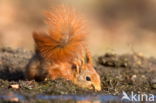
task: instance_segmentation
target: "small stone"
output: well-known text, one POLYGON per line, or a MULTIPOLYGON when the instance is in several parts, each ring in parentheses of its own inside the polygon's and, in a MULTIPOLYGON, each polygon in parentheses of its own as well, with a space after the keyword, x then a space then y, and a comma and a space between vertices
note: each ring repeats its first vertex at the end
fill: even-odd
POLYGON ((154 89, 156 89, 156 78, 155 78, 151 80, 151 87, 154 89))
POLYGON ((131 80, 134 81, 136 80, 137 76, 138 75, 132 75, 131 80))
POLYGON ((9 86, 9 88, 18 89, 19 89, 20 85, 19 87, 19 84, 13 84, 9 86))

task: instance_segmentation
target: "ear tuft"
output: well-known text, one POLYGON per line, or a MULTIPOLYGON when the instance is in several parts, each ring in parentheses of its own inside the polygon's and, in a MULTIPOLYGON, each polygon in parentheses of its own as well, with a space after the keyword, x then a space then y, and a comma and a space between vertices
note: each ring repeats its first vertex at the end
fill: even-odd
POLYGON ((73 63, 71 67, 74 72, 79 74, 80 73, 80 69, 79 69, 78 65, 74 64, 73 63))

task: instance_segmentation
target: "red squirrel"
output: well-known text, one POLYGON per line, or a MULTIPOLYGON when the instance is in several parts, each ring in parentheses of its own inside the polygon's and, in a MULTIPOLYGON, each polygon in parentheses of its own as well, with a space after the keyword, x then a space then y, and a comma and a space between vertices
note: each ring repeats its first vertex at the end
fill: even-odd
POLYGON ((93 89, 100 91, 101 89, 101 83, 99 74, 95 70, 93 65, 91 56, 86 46, 86 38, 88 34, 86 27, 86 23, 83 17, 78 14, 73 8, 62 5, 57 7, 52 11, 46 13, 46 19, 47 17, 46 23, 48 24, 48 28, 47 33, 43 32, 34 32, 33 34, 33 38, 35 42, 35 48, 36 52, 28 64, 26 68, 26 77, 27 79, 44 80, 48 79, 53 80, 60 78, 61 78, 72 81, 72 82, 80 87, 84 88, 93 89))

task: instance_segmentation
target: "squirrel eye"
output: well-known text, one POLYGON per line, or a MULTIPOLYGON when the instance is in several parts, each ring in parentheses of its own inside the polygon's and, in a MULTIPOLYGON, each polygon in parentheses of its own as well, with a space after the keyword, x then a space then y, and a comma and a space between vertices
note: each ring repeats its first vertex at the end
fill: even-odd
POLYGON ((86 80, 89 81, 91 81, 91 78, 87 76, 86 75, 86 80))

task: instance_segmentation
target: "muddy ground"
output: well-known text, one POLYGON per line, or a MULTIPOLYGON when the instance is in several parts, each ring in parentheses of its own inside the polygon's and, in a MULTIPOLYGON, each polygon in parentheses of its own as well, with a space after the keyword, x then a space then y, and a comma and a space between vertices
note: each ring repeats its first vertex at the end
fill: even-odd
POLYGON ((118 55, 116 54, 107 53, 101 56, 97 57, 94 58, 95 63, 95 67, 98 73, 100 74, 102 83, 102 91, 98 92, 80 88, 68 81, 61 79, 56 80, 52 81, 37 82, 33 80, 32 81, 28 81, 24 80, 24 68, 33 54, 33 52, 24 50, 25 49, 19 49, 3 48, 1 49, 0 50, 0 97, 1 101, 5 101, 6 98, 3 97, 3 95, 8 96, 16 94, 16 93, 25 96, 26 99, 32 101, 34 96, 39 94, 50 95, 68 95, 66 94, 75 95, 97 95, 104 94, 119 95, 124 91, 129 92, 133 91, 138 93, 151 93, 156 94, 156 59, 151 57, 152 58, 146 58, 142 55, 137 53, 131 54, 118 55), (15 85, 19 85, 19 89, 12 88, 11 85, 15 85))

